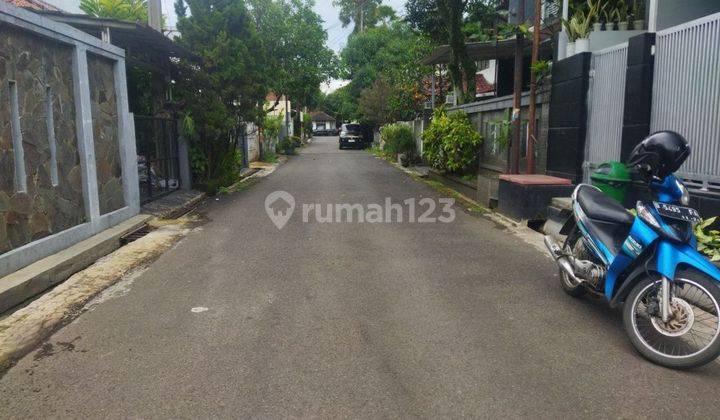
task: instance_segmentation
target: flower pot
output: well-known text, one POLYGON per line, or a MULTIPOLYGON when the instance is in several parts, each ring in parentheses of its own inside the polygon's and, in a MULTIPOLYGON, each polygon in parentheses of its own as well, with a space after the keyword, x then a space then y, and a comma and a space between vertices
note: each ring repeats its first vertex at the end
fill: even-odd
POLYGON ((644 20, 636 20, 633 22, 633 26, 634 30, 643 30, 644 28, 644 20))
POLYGON ((589 50, 589 39, 587 38, 580 38, 575 41, 575 54, 579 53, 588 52, 589 50))
POLYGON ((606 31, 612 31, 616 30, 616 27, 615 22, 607 22, 606 21, 605 26, 606 31))
POLYGON ((566 46, 566 57, 570 57, 574 55, 575 53, 575 42, 568 42, 566 46))
POLYGON ((618 22, 617 25, 619 31, 627 31, 628 29, 628 22, 618 22))
POLYGON ((598 32, 602 30, 602 22, 597 22, 593 23, 593 31, 598 32))

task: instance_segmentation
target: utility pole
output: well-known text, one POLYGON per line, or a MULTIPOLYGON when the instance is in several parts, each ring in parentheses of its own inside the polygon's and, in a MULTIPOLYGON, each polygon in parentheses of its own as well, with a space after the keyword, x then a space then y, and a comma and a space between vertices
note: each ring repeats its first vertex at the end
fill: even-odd
MULTIPOLYGON (((516 41, 514 59, 514 96, 512 117, 513 129, 513 135, 511 144, 510 167, 510 174, 519 174, 520 148, 521 122, 521 105, 522 89, 523 67, 523 53, 524 35, 518 30, 516 33, 516 41)), ((525 5, 525 0, 518 0, 518 6, 517 26, 524 23, 525 5)))
POLYGON ((540 40, 541 20, 541 0, 535 0, 535 5, 533 29, 533 39, 531 63, 529 116, 528 137, 526 165, 526 173, 530 174, 534 173, 534 153, 536 141, 536 107, 537 77, 533 69, 538 60, 538 53, 540 40))

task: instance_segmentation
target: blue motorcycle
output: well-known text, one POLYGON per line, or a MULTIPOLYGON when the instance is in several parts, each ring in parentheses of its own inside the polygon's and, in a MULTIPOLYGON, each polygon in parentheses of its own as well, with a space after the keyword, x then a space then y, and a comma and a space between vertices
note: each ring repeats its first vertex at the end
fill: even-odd
POLYGON ((655 363, 672 368, 692 368, 711 362, 720 354, 720 270, 697 251, 697 242, 692 227, 701 220, 697 211, 689 207, 689 193, 683 183, 673 175, 691 153, 688 143, 681 135, 666 130, 649 136, 632 151, 628 164, 648 185, 653 200, 636 202, 636 216, 595 187, 587 184, 579 184, 572 195, 573 214, 559 232, 567 237, 562 247, 549 236, 545 236, 545 244, 559 266, 562 288, 575 298, 588 293, 604 296, 612 307, 622 306, 624 326, 633 345, 641 355, 655 363))

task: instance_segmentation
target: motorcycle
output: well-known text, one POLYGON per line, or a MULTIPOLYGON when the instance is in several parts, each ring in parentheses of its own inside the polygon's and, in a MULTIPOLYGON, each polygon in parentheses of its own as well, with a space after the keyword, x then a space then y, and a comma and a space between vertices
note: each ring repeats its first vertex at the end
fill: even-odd
POLYGON ((559 232, 567 237, 562 246, 549 236, 545 236, 545 245, 559 267, 561 285, 568 295, 579 297, 589 293, 603 296, 612 308, 622 306, 624 327, 635 349, 648 360, 663 366, 680 369, 692 368, 712 362, 720 353, 720 270, 696 250, 698 244, 692 227, 702 219, 697 211, 689 206, 689 193, 684 184, 673 174, 690 155, 690 146, 681 135, 667 130, 650 135, 637 146, 629 157, 628 166, 646 182, 654 200, 637 202, 634 215, 618 202, 602 193, 597 187, 579 183, 572 195, 572 213, 559 232))

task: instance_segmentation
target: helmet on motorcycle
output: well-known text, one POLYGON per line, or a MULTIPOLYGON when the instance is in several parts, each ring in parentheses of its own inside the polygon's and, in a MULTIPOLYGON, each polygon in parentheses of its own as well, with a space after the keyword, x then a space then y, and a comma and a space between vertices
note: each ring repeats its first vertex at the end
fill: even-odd
POLYGON ((654 179, 663 179, 674 172, 677 171, 690 154, 690 148, 686 139, 678 133, 671 131, 661 131, 650 135, 637 145, 631 153, 628 162, 628 166, 636 168, 640 174, 644 178, 648 181, 654 179))

